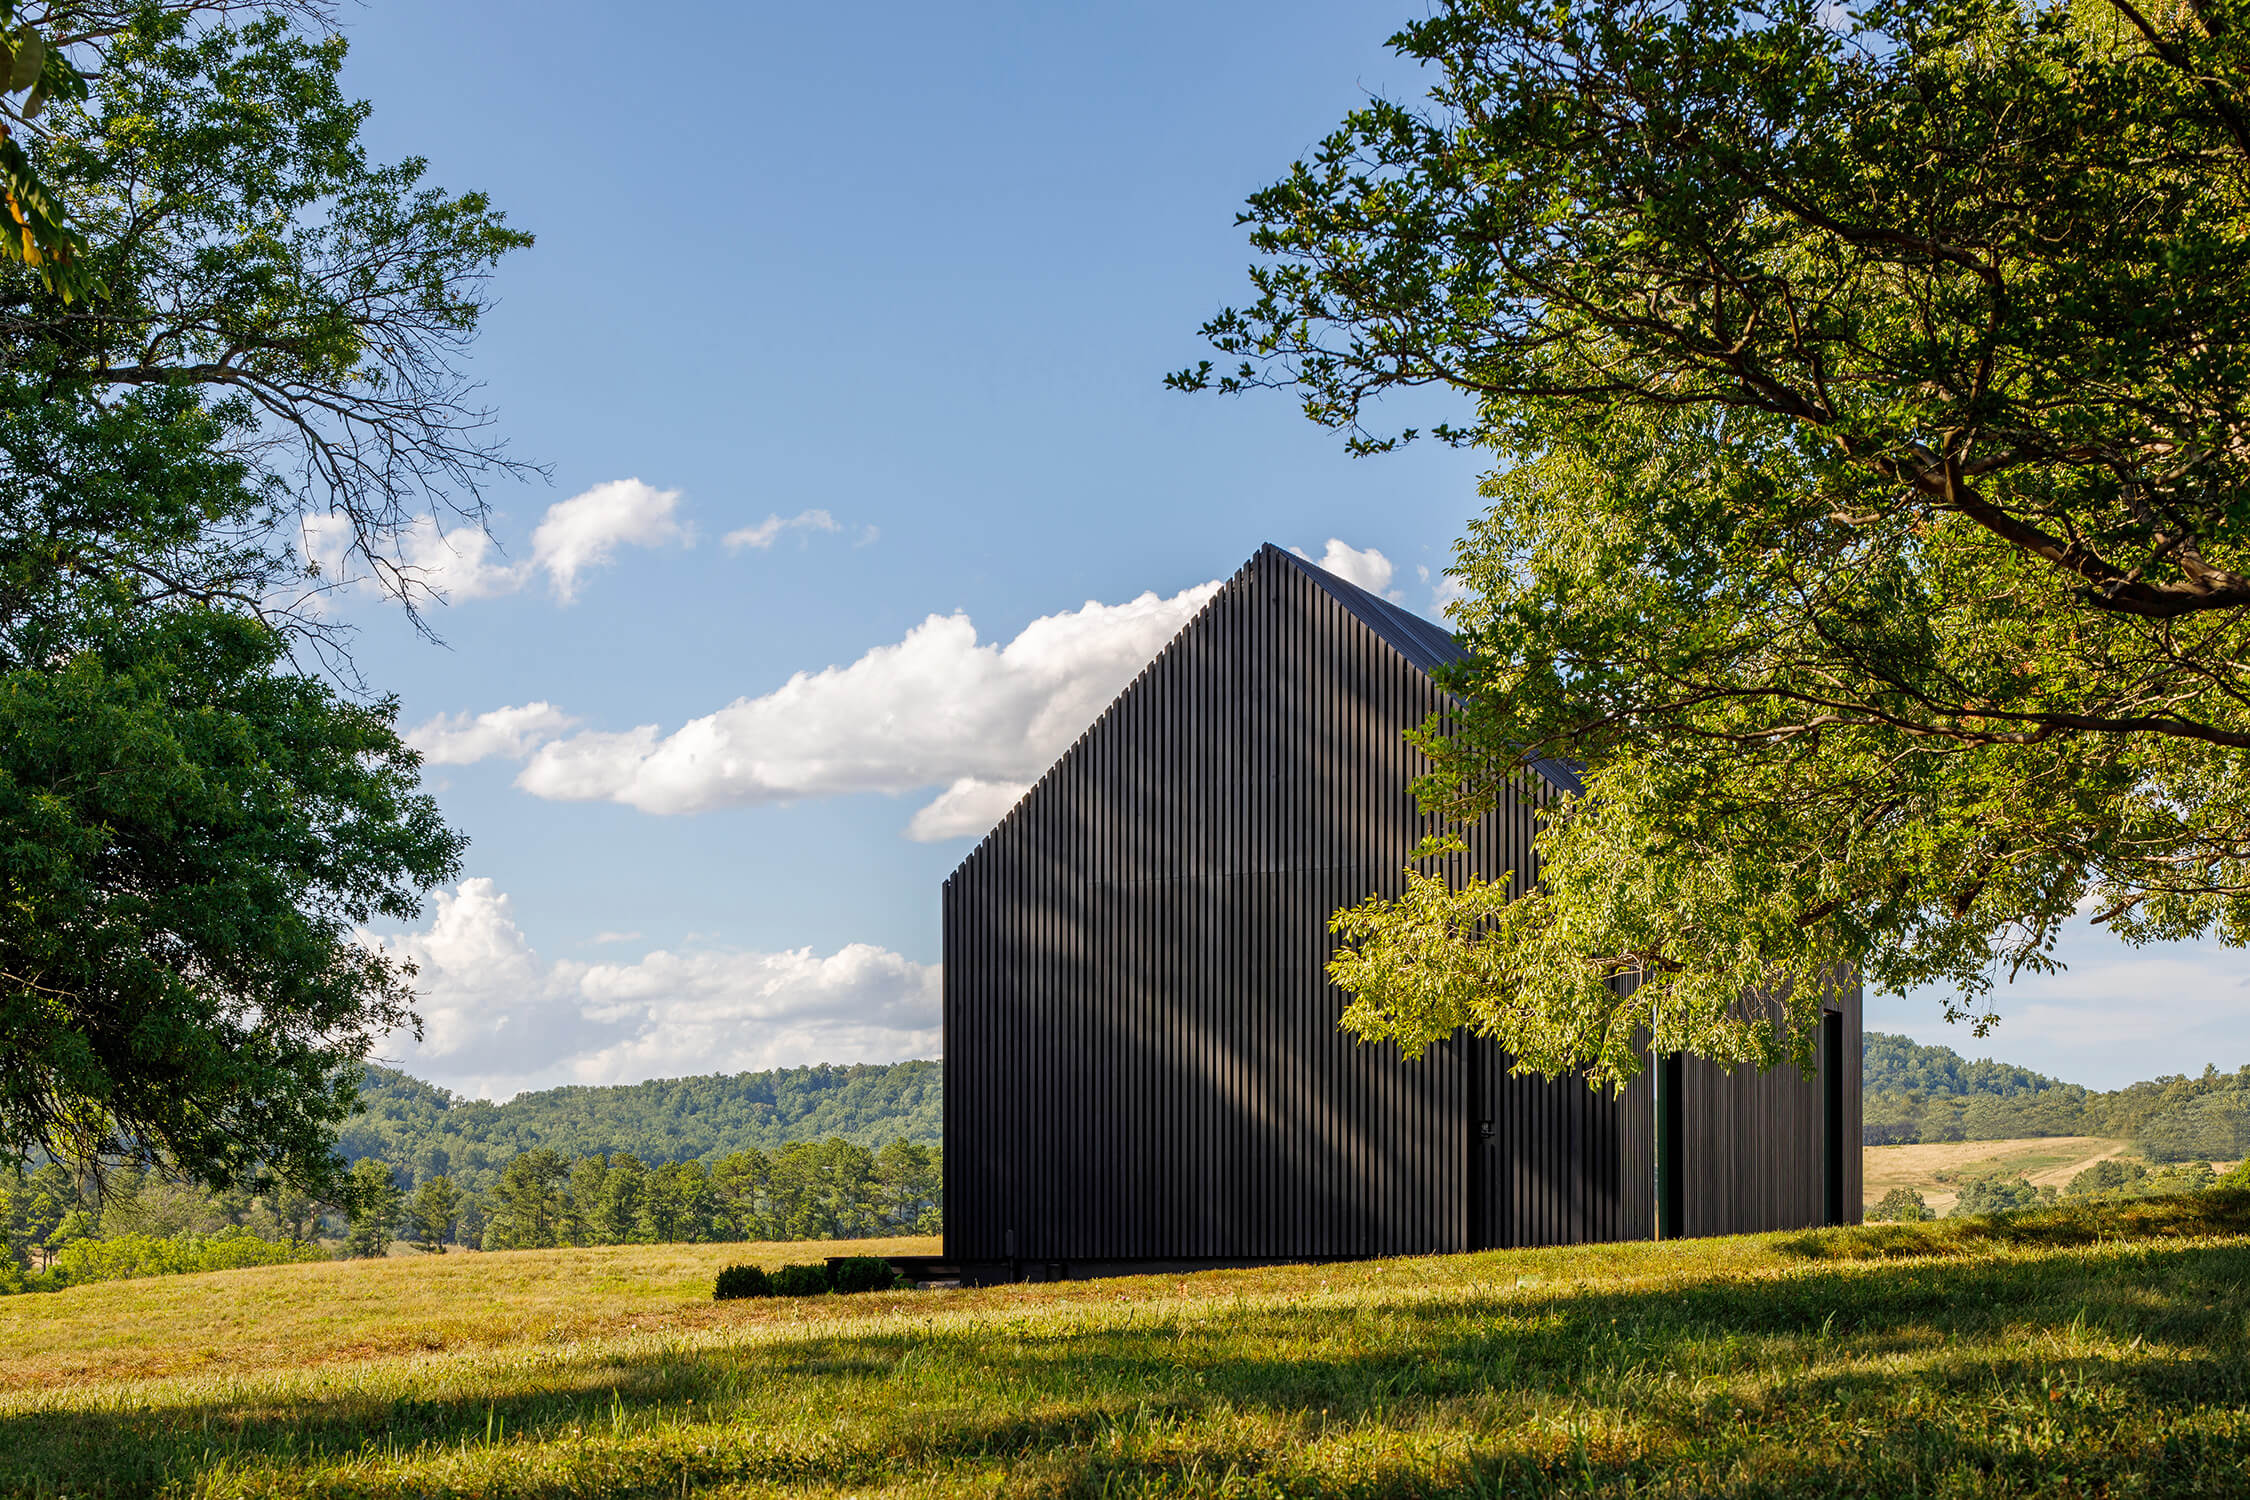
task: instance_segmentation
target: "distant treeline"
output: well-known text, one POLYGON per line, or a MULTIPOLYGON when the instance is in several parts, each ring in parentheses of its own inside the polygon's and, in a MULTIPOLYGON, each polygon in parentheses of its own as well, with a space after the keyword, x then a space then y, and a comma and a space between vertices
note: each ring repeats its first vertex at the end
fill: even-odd
POLYGON ((570 1160, 626 1154, 650 1166, 698 1160, 711 1167, 730 1154, 754 1149, 770 1154, 790 1144, 836 1139, 871 1148, 896 1140, 936 1146, 942 1133, 940 1065, 932 1060, 886 1065, 821 1066, 654 1081, 622 1086, 573 1086, 523 1094, 503 1104, 466 1099, 387 1068, 368 1068, 361 1089, 362 1110, 342 1130, 337 1149, 348 1162, 375 1157, 401 1171, 409 1187, 441 1175, 469 1194, 489 1193, 512 1160, 540 1148, 570 1160))
MULTIPOLYGON (((712 1165, 696 1160, 649 1164, 626 1152, 570 1159, 542 1146, 510 1160, 487 1193, 462 1195, 442 1173, 397 1194, 387 1231, 432 1249, 448 1243, 497 1250, 616 1244, 826 1239, 937 1233, 942 1225, 940 1148, 897 1139, 876 1150, 834 1137, 821 1143, 792 1143, 773 1153, 752 1149, 727 1154, 712 1165)), ((354 1169, 365 1173, 373 1158, 354 1169)))
POLYGON ((463 1098, 386 1068, 365 1070, 360 1109, 339 1134, 338 1153, 350 1166, 352 1192, 326 1204, 296 1192, 215 1192, 124 1167, 108 1172, 99 1190, 50 1162, 0 1170, 0 1292, 57 1288, 82 1281, 343 1255, 385 1255, 400 1237, 426 1249, 834 1238, 937 1232, 940 1225, 940 1069, 934 1061, 879 1066, 822 1066, 530 1093, 501 1104, 463 1098))
POLYGON ((291 1190, 216 1192, 125 1166, 108 1171, 97 1187, 52 1162, 0 1172, 0 1293, 58 1289, 81 1282, 326 1258, 387 1255, 400 1238, 435 1254, 456 1246, 496 1250, 615 1244, 824 1239, 935 1233, 942 1228, 942 1159, 938 1147, 896 1139, 876 1149, 835 1138, 728 1154, 711 1165, 697 1160, 649 1164, 626 1152, 569 1158, 544 1147, 518 1154, 499 1172, 487 1193, 464 1192, 442 1173, 415 1181, 373 1156, 352 1164, 350 1211, 291 1190))
POLYGON ((2095 1091, 2005 1064, 1966 1061, 1950 1048, 1922 1046, 1902 1036, 1870 1032, 1865 1035, 1863 1128, 1868 1146, 2082 1134, 2132 1140, 2155 1162, 2232 1161, 2250 1156, 2250 1066, 2228 1074, 2209 1066, 2199 1077, 2175 1075, 2136 1083, 2114 1091, 2095 1091))

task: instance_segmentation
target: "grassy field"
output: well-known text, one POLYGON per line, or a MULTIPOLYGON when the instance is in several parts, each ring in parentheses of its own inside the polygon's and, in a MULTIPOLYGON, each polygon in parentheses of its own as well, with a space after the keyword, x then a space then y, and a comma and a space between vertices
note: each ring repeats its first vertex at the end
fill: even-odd
POLYGON ((714 1304, 707 1289, 720 1263, 809 1258, 821 1246, 644 1247, 305 1265, 91 1286, 0 1301, 0 1492, 28 1495, 1223 1495, 2225 1495, 2250 1491, 2250 1194, 2215 1194, 1975 1221, 1662 1245, 1594 1247, 1069 1284, 714 1304))

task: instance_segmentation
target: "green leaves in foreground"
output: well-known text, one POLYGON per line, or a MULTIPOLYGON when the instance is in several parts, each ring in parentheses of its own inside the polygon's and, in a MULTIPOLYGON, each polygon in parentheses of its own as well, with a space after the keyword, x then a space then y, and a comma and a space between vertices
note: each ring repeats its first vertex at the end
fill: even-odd
MULTIPOLYGON (((85 238, 70 222, 66 209, 16 137, 20 130, 40 139, 36 122, 52 98, 78 102, 88 94, 85 80, 67 59, 65 45, 52 45, 37 25, 20 22, 21 8, 12 0, 0 0, 0 206, 7 218, 0 222, 0 256, 36 270, 46 290, 68 305, 100 288, 84 267, 85 238)), ((88 19, 63 8, 48 8, 43 18, 50 24, 88 19)))
POLYGON ((307 1187, 333 1186, 332 1146, 366 1057, 384 1036, 415 1027, 409 967, 361 939, 369 923, 410 920, 424 891, 456 874, 462 844, 423 793, 389 699, 354 696, 344 628, 322 596, 369 577, 398 600, 429 597, 410 543, 445 518, 481 523, 480 484, 512 469, 459 363, 489 301, 485 284, 498 257, 529 242, 478 194, 439 192, 418 159, 371 163, 361 136, 369 108, 340 87, 346 47, 315 0, 73 0, 20 11, 0 0, 0 165, 21 234, 0 260, 0 1151, 94 1164, 132 1159, 224 1184, 278 1176, 307 1187), (99 279, 101 295, 66 306, 62 271, 99 279))
POLYGON ((412 917, 422 891, 454 874, 462 844, 418 785, 418 757, 397 738, 394 703, 349 701, 324 682, 289 670, 286 638, 241 602, 266 576, 267 559, 231 539, 261 516, 266 499, 218 441, 225 428, 187 392, 160 388, 103 404, 0 378, 0 1146, 12 1159, 38 1152, 87 1166, 104 1159, 159 1162, 217 1184, 278 1176, 318 1185, 329 1176, 334 1127, 352 1111, 360 1062, 383 1035, 414 1025, 408 969, 357 936, 369 921, 412 917))
POLYGON ((2201 935, 2250 942, 2250 210, 2250 5, 2240 0, 2146 12, 2120 4, 1889 0, 1843 13, 1812 1, 1636 0, 1626 5, 1450 0, 1393 40, 1436 76, 1425 106, 1374 101, 1248 205, 1256 300, 1205 327, 1232 372, 1182 371, 1178 386, 1285 387, 1363 451, 1416 435, 1370 428, 1383 393, 1438 384, 1466 397, 1472 416, 1435 433, 1499 456, 1454 570, 1467 595, 1454 611, 1476 659, 1450 677, 1460 708, 1418 736, 1434 764, 1417 789, 1430 812, 1473 822, 1537 759, 1583 765, 1583 793, 1551 808, 1521 903, 1438 877, 1343 915, 1336 978, 1355 994, 1348 1024, 1413 1046, 1466 1024, 1500 1038, 1527 1066, 1629 1075, 1653 1046, 1763 1063, 1804 1050, 1825 987, 1851 973, 1882 989, 1944 988, 1962 1017, 1989 1022, 1994 983, 2048 965, 2057 928, 2083 908, 2131 939, 2201 935))

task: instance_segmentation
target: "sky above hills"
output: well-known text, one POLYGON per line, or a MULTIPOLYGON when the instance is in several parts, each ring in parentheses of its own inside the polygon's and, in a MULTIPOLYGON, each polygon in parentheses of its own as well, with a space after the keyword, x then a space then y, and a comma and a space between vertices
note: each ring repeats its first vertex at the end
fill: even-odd
MULTIPOLYGON (((1388 13, 1340 4, 764 7, 690 3, 671 9, 387 0, 348 13, 351 85, 376 106, 368 135, 382 154, 428 156, 434 182, 485 190, 540 243, 504 266, 474 366, 518 455, 551 465, 553 482, 497 487, 492 535, 423 533, 415 554, 449 596, 430 643, 374 598, 344 601, 368 680, 396 694, 443 808, 474 839, 464 876, 394 941, 421 963, 425 1036, 393 1038, 389 1060, 447 1087, 504 1098, 523 1087, 937 1054, 938 883, 988 825, 1261 541, 1280 542, 1421 613, 1439 612, 1452 541, 1475 506, 1476 458, 1435 448, 1355 461, 1282 398, 1234 401, 1164 392, 1161 375, 1202 356, 1196 324, 1244 290, 1235 208, 1368 94, 1417 86, 1383 47, 1388 13)), ((1871 1002, 1868 1024, 2096 1085, 2250 1059, 2250 963, 2198 945, 2135 956, 2089 933, 2070 936, 2070 974, 2016 985, 1988 1042, 1942 1024, 1940 997, 1871 1002)))

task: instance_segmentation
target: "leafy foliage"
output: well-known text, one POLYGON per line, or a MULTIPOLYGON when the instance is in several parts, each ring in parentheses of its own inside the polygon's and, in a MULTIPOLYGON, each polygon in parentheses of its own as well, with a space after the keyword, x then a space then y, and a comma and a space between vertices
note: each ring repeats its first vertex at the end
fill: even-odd
POLYGON ((216 1192, 202 1186, 127 1168, 108 1173, 97 1194, 88 1192, 62 1165, 50 1161, 31 1171, 0 1172, 0 1292, 59 1290, 78 1283, 323 1259, 331 1252, 312 1242, 315 1211, 303 1195, 281 1188, 261 1197, 237 1188, 216 1192))
POLYGON ((1865 1218, 1870 1222, 1920 1222, 1934 1217, 1919 1192, 1907 1187, 1895 1187, 1890 1190, 1871 1208, 1866 1211, 1865 1218))
POLYGON ((416 1249, 426 1253, 444 1254, 452 1239, 459 1219, 460 1195, 449 1178, 439 1175, 419 1183, 407 1207, 405 1225, 410 1240, 416 1249))
POLYGON ((2095 1163, 2075 1175, 2064 1191, 2064 1197, 2104 1200, 2163 1197, 2204 1192, 2222 1184, 2209 1161, 2195 1161, 2151 1171, 2141 1163, 2111 1159, 2095 1163))
POLYGON ((2040 1206, 2054 1197, 2053 1189, 2041 1190, 2019 1176, 1991 1174, 1973 1179, 1962 1186, 1952 1211, 1952 1216, 1963 1217, 2011 1213, 2040 1206))
MULTIPOLYGON (((458 364, 489 302, 485 286, 498 257, 531 243, 476 193, 446 194, 424 184, 425 162, 370 163, 360 135, 370 110, 338 87, 347 48, 312 4, 195 0, 126 4, 58 0, 50 18, 78 30, 86 86, 55 106, 37 158, 48 184, 68 201, 83 271, 103 292, 67 311, 27 272, 0 284, 0 364, 77 393, 120 395, 160 386, 182 393, 226 427, 225 448, 252 468, 253 488, 278 502, 254 537, 261 590, 220 576, 146 574, 141 582, 166 597, 178 589, 230 600, 300 632, 326 632, 304 593, 297 521, 306 510, 326 516, 364 568, 408 602, 427 588, 401 559, 404 534, 441 514, 479 525, 484 478, 519 469, 489 436, 490 413, 474 405, 458 364)), ((146 561, 120 548, 107 561, 127 576, 146 561)))
POLYGON ((1543 758, 1582 763, 1584 791, 1550 809, 1528 895, 1432 866, 1402 896, 1338 915, 1351 1027, 1416 1048, 1472 1024, 1534 1068, 1622 1079, 1654 1052, 1689 1049, 1723 1061, 1809 1061, 1821 995, 1842 972, 1894 991, 1944 983, 1981 1025, 1996 975, 2050 966, 2053 933, 2087 898, 2125 936, 2250 938, 2250 638, 2250 452, 2241 437, 2250 390, 2249 10, 2235 0, 2146 12, 2115 3, 1888 0, 1857 8, 1725 0, 1447 0, 1392 41, 1438 75, 1426 107, 1376 100, 1248 205, 1257 300, 1206 325, 1232 372, 1182 371, 1179 386, 1284 387, 1363 452, 1415 435, 1367 427, 1384 393, 1436 384, 1467 396, 1474 416, 1434 433, 1499 455, 1455 570, 1468 595, 1455 612, 1476 659, 1450 677, 1461 707, 1416 737, 1434 764, 1417 789, 1431 812, 1472 820, 1543 758))
POLYGON ((2250 1079, 2244 1079, 2238 1088, 2204 1094, 2152 1118, 2139 1130, 2139 1143, 2150 1158, 2157 1162, 2230 1161, 2250 1160, 2250 1079))
POLYGON ((1863 1140, 1869 1146, 1972 1139, 1995 1139, 2104 1133, 2110 1111, 2100 1108, 2092 1091, 2011 1065, 1988 1060, 1967 1061, 1951 1048, 1925 1046, 1903 1036, 1869 1031, 1863 1034, 1863 1140))
POLYGON ((773 1294, 779 1296, 797 1297, 823 1295, 835 1289, 831 1284, 828 1267, 822 1263, 784 1265, 771 1274, 770 1283, 773 1294))
POLYGON ((315 1245, 269 1241, 243 1228, 227 1228, 206 1236, 187 1235, 164 1238, 138 1234, 72 1240, 58 1251, 45 1278, 54 1288, 91 1282, 234 1269, 326 1259, 329 1253, 315 1245))
POLYGON ((37 50, 43 94, 0 93, 0 127, 46 109, 36 136, 0 143, 23 243, 0 266, 0 1084, 0 1149, 78 1164, 154 1163, 216 1183, 288 1182, 330 1190, 333 1130, 351 1112, 358 1067, 379 1037, 414 1025, 407 972, 354 936, 369 921, 412 919, 423 892, 457 873, 462 843, 418 786, 418 758, 397 739, 394 702, 353 697, 305 670, 300 651, 349 667, 302 553, 309 525, 411 597, 411 582, 381 564, 439 510, 475 522, 478 482, 507 466, 457 372, 496 257, 527 242, 475 195, 448 196, 421 185, 421 164, 371 165, 358 138, 367 112, 337 87, 345 50, 312 6, 57 0, 7 10, 8 78, 37 50), (68 252, 24 215, 30 171, 68 209, 68 252))
POLYGON ((535 1148, 512 1161, 484 1201, 480 1247, 490 1250, 533 1249, 565 1245, 838 1239, 937 1232, 942 1226, 942 1164, 936 1149, 897 1140, 876 1151, 833 1137, 826 1142, 796 1142, 771 1155, 754 1150, 730 1153, 711 1166, 697 1160, 649 1166, 627 1152, 568 1160, 548 1148, 535 1148))
POLYGON ((380 1257, 388 1254, 403 1212, 405 1197, 388 1165, 368 1158, 353 1164, 346 1183, 349 1193, 349 1218, 343 1253, 350 1257, 380 1257))
POLYGON ((50 98, 80 102, 87 94, 85 79, 66 57, 70 43, 94 40, 74 33, 111 9, 105 6, 48 5, 37 21, 27 20, 17 0, 0 0, 0 204, 7 216, 0 224, 0 256, 35 270, 47 292, 66 303, 101 289, 82 269, 84 241, 16 136, 29 131, 40 141, 38 120, 50 98))
MULTIPOLYGON (((310 1181, 326 1173, 333 1129, 352 1109, 350 1066, 390 1030, 413 1024, 410 987, 395 961, 352 940, 357 923, 414 912, 419 891, 454 873, 461 844, 417 785, 416 758, 395 736, 392 704, 351 704, 314 679, 280 673, 281 638, 242 616, 200 609, 140 614, 124 606, 63 621, 12 611, 0 595, 0 912, 0 1026, 7 1066, 0 1070, 0 1144, 72 1157, 161 1159, 217 1181, 269 1170, 310 1181)), ((24 559, 46 536, 0 530, 0 551, 24 559)))
POLYGON ((2073 1198, 2114 1195, 2146 1178, 2148 1170, 2139 1163, 2111 1159, 2094 1163, 2074 1175, 2065 1188, 2063 1196, 2073 1198))
POLYGON ((773 1291, 769 1275, 762 1267, 751 1265, 736 1265, 723 1268, 716 1278, 714 1300, 730 1300, 771 1296, 773 1291))
POLYGON ((843 1294, 909 1289, 911 1285, 878 1256, 843 1257, 832 1264, 786 1265, 771 1273, 755 1266, 731 1266, 718 1273, 715 1300, 772 1296, 809 1296, 832 1292, 843 1294))
POLYGON ((1950 1048, 1922 1046, 1898 1035, 1865 1034, 1863 1129, 1865 1145, 1877 1146, 1929 1141, 1996 1140, 2043 1136, 2088 1135, 2137 1140, 2152 1161, 2242 1160, 2250 1151, 2250 1066, 2227 1075, 2210 1066, 2199 1076, 2172 1075, 2101 1093, 1992 1061, 1966 1062, 1950 1048))
POLYGON ((879 1257, 854 1256, 841 1258, 828 1268, 830 1282, 834 1292, 846 1294, 906 1289, 911 1285, 890 1266, 889 1262, 879 1257))
POLYGON ((2012 1098, 2065 1086, 2060 1081, 2024 1068, 1987 1059, 1968 1061, 1950 1047, 1923 1045, 1902 1035, 1865 1031, 1862 1038, 1862 1078, 1864 1091, 1870 1094, 1915 1092, 1926 1096, 1969 1095, 2012 1098))

